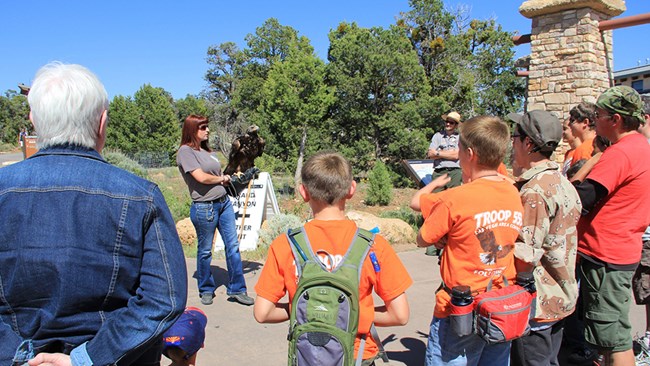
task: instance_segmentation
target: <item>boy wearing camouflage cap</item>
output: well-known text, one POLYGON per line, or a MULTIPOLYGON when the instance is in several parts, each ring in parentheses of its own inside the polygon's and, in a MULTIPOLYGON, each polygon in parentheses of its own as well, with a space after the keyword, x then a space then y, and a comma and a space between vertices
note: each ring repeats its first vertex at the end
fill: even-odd
POLYGON ((632 348, 631 325, 629 318, 629 305, 631 301, 631 278, 640 260, 642 243, 641 236, 650 222, 650 189, 650 146, 646 138, 636 131, 644 121, 643 104, 638 93, 628 86, 615 86, 601 94, 596 103, 596 133, 607 138, 613 143, 602 155, 585 180, 576 187, 583 206, 583 214, 578 224, 578 249, 581 260, 581 292, 584 302, 585 340, 596 347, 607 365, 626 365, 635 364, 632 348))
POLYGON ((577 192, 571 183, 562 175, 560 166, 549 158, 562 138, 562 123, 548 111, 534 110, 521 115, 511 114, 507 117, 516 123, 512 137, 515 172, 519 173, 516 184, 519 189, 523 210, 523 226, 515 245, 515 264, 518 272, 533 272, 537 291, 537 298, 534 318, 530 321, 531 333, 512 342, 510 365, 547 365, 558 364, 557 357, 562 339, 563 319, 574 311, 578 295, 578 288, 575 276, 575 266, 577 251, 577 234, 576 225, 580 216, 581 206, 577 192))

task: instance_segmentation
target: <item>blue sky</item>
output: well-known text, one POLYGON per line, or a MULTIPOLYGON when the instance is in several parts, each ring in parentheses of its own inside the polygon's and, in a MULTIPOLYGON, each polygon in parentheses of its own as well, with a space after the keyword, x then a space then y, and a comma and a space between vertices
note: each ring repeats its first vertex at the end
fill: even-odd
MULTIPOLYGON (((17 83, 30 84, 37 69, 52 60, 82 64, 95 72, 104 83, 111 98, 117 95, 132 95, 145 83, 170 91, 175 98, 182 98, 189 94, 198 94, 206 85, 203 77, 208 67, 205 60, 208 47, 229 41, 245 46, 244 37, 270 17, 277 18, 281 24, 290 26, 309 39, 320 57, 325 59, 328 46, 327 33, 343 21, 356 22, 363 27, 394 25, 397 14, 409 10, 408 0, 344 0, 230 1, 114 0, 108 1, 76 0, 64 1, 4 1, 0 15, 0 94, 9 89, 17 90, 17 83)), ((445 0, 446 7, 455 8, 461 4, 469 7, 471 17, 481 19, 494 18, 508 31, 530 32, 531 21, 519 14, 518 8, 524 0, 445 0)), ((650 24, 614 30, 614 70, 636 66, 638 60, 650 59, 650 24)), ((650 0, 626 0, 627 10, 622 16, 650 13, 650 0)), ((528 54, 530 50, 528 44, 516 47, 517 56, 528 54)))

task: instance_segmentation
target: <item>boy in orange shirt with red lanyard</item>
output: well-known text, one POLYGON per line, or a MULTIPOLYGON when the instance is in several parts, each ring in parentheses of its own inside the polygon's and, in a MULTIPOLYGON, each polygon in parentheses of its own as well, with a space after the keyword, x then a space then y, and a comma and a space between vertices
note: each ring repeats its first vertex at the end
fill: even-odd
POLYGON ((495 289, 504 286, 504 276, 510 283, 514 283, 516 274, 514 263, 513 248, 522 224, 522 206, 517 189, 510 182, 497 173, 497 168, 505 156, 510 137, 508 126, 497 117, 477 116, 463 123, 460 127, 459 159, 463 175, 463 185, 439 193, 431 194, 434 189, 445 184, 449 178, 443 176, 436 179, 416 193, 411 202, 411 207, 422 212, 425 221, 417 237, 417 245, 423 247, 434 245, 443 250, 441 258, 440 270, 443 283, 437 292, 433 319, 431 323, 425 361, 425 365, 509 365, 510 342, 488 344, 476 334, 460 336, 451 330, 449 316, 451 308, 449 290, 457 286, 469 286, 474 296, 485 291, 491 280, 495 289))

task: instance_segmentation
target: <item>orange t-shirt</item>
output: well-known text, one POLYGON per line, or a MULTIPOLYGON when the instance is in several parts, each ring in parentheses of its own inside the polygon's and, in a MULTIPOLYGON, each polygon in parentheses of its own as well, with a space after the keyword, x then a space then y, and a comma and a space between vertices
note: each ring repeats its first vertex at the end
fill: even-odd
MULTIPOLYGON (((514 281, 516 274, 514 263, 514 245, 522 225, 523 208, 517 189, 505 180, 478 179, 468 183, 439 193, 423 195, 420 200, 422 213, 425 221, 420 230, 421 237, 428 243, 435 243, 446 237, 446 243, 441 258, 440 271, 443 282, 449 288, 459 285, 469 285, 474 295, 484 292, 491 278, 496 288, 501 287, 503 274, 510 281, 514 281)), ((436 293, 436 303, 433 315, 440 318, 448 317, 450 310, 450 296, 446 291, 441 290, 436 293)))
POLYGON ((503 162, 498 166, 497 171, 498 173, 503 175, 507 177, 509 177, 510 176, 507 169, 506 165, 503 162))
MULTIPOLYGON (((370 327, 374 319, 374 303, 372 294, 373 289, 382 300, 386 301, 391 300, 402 294, 412 283, 412 279, 389 243, 381 235, 376 235, 371 251, 375 253, 380 269, 376 273, 368 256, 363 265, 360 282, 360 304, 358 334, 355 343, 355 354, 358 350, 360 337, 368 334, 363 358, 368 359, 377 354, 378 350, 376 343, 369 335, 370 327)), ((280 235, 272 243, 269 249, 268 256, 255 288, 256 294, 276 304, 288 292, 290 305, 297 288, 297 271, 290 245, 285 235, 280 235)), ((350 220, 312 220, 304 225, 307 236, 314 252, 321 250, 329 253, 338 264, 346 252, 353 239, 357 229, 355 222, 350 220)), ((320 259, 328 268, 332 268, 326 255, 319 255, 320 259)))
POLYGON ((591 158, 594 150, 593 145, 594 138, 584 140, 574 151, 572 158, 571 167, 578 161, 583 159, 588 160, 591 158))

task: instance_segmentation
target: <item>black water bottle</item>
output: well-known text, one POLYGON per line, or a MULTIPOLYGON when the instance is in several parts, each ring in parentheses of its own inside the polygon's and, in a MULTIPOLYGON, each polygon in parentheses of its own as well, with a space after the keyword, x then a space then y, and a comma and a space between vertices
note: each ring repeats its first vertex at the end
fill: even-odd
POLYGON ((530 310, 529 319, 534 319, 536 312, 536 291, 535 280, 534 276, 532 272, 519 272, 516 277, 516 284, 521 286, 529 292, 531 296, 531 303, 530 310))
POLYGON ((467 306, 473 304, 473 298, 470 287, 463 285, 454 286, 451 291, 451 303, 456 306, 467 306))
POLYGON ((535 280, 534 276, 532 272, 521 272, 517 274, 516 279, 516 283, 521 286, 523 287, 531 293, 532 293, 536 292, 535 281, 535 280))
POLYGON ((458 286, 454 286, 451 290, 451 298, 450 315, 449 315, 451 330, 457 335, 461 337, 469 335, 473 333, 474 323, 474 319, 473 312, 474 308, 473 304, 474 300, 469 286, 462 285, 458 286))

